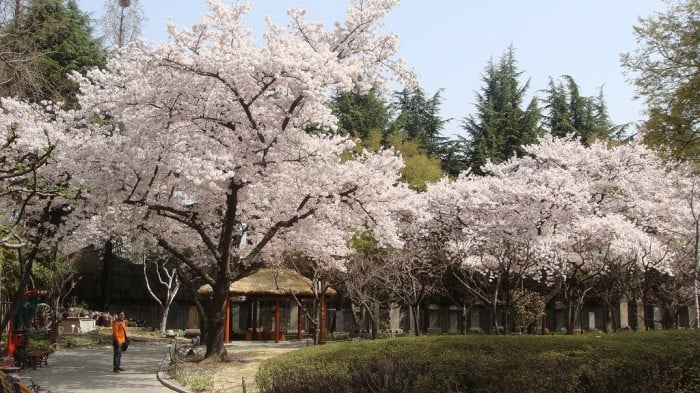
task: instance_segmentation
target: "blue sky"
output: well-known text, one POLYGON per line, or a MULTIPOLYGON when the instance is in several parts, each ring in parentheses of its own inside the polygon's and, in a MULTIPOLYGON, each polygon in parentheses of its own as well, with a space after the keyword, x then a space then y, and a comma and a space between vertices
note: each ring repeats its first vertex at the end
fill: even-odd
MULTIPOLYGON (((632 51, 637 47, 632 30, 639 17, 646 17, 666 9, 663 0, 404 0, 386 19, 385 30, 399 34, 400 54, 420 76, 420 83, 427 95, 432 95, 442 88, 442 117, 454 119, 445 127, 444 135, 462 134, 460 126, 462 119, 475 112, 475 95, 481 89, 483 72, 490 59, 497 60, 512 44, 521 74, 521 82, 530 81, 530 95, 546 88, 550 77, 557 78, 564 74, 571 75, 578 84, 583 95, 597 95, 599 88, 603 88, 612 121, 617 124, 636 122, 643 118, 641 101, 633 100, 634 88, 623 74, 619 59, 620 53, 632 51)), ((263 33, 265 16, 270 15, 276 24, 287 24, 286 9, 296 5, 307 8, 312 19, 331 23, 336 20, 342 20, 347 3, 340 0, 252 0, 253 6, 247 22, 256 34, 263 33)), ((172 19, 178 26, 187 27, 205 14, 208 9, 204 0, 139 0, 148 19, 144 28, 144 37, 150 41, 164 41, 167 37, 165 30, 167 20, 172 19)), ((102 15, 104 0, 77 0, 81 8, 97 19, 102 15)))

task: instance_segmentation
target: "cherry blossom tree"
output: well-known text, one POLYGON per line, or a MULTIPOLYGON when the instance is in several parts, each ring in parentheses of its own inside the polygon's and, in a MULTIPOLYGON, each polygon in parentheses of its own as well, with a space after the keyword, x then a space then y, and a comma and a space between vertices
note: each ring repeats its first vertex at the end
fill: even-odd
POLYGON ((346 270, 337 274, 335 278, 338 283, 336 288, 341 288, 343 293, 359 310, 359 317, 353 311, 353 318, 357 328, 359 322, 368 317, 371 329, 371 337, 376 339, 379 328, 379 306, 385 304, 390 300, 385 287, 382 283, 382 278, 385 274, 386 259, 388 250, 379 248, 377 242, 368 233, 357 233, 352 241, 355 252, 346 270))
MULTIPOLYGON (((536 144, 525 147, 527 155, 498 165, 486 164, 482 170, 491 175, 481 178, 464 175, 454 181, 445 181, 428 188, 429 208, 434 219, 428 222, 450 236, 445 244, 452 260, 460 264, 470 274, 461 282, 482 300, 490 290, 491 304, 508 301, 508 286, 527 276, 537 281, 546 276, 551 288, 563 288, 565 296, 569 301, 571 331, 575 311, 591 292, 596 279, 636 267, 646 268, 673 275, 679 273, 673 261, 678 255, 670 246, 670 238, 658 235, 673 222, 688 215, 688 209, 678 209, 672 179, 687 176, 662 162, 654 153, 636 142, 615 146, 599 142, 586 147, 574 140, 545 136, 536 144)), ((692 231, 686 230, 680 237, 690 240, 692 231)))
POLYGON ((348 155, 353 142, 343 137, 310 135, 303 131, 310 124, 332 128, 336 120, 324 103, 330 91, 385 82, 387 77, 412 77, 396 57, 396 36, 376 34, 383 18, 397 1, 351 0, 346 20, 327 32, 322 24, 307 21, 303 9, 289 10, 290 24, 285 28, 269 21, 260 43, 244 25, 244 18, 251 5, 238 3, 227 6, 217 1, 208 1, 211 11, 190 28, 178 30, 171 25, 167 44, 147 46, 132 43, 110 59, 106 70, 95 70, 80 79, 82 94, 80 102, 87 120, 79 130, 84 146, 75 150, 83 165, 74 176, 84 185, 95 214, 81 226, 90 237, 127 233, 135 229, 150 237, 214 289, 207 310, 206 358, 227 360, 223 341, 226 295, 232 281, 252 267, 272 262, 272 257, 293 250, 329 266, 340 267, 341 256, 351 253, 347 243, 354 230, 371 230, 382 244, 399 244, 391 211, 407 190, 396 181, 403 162, 391 151, 348 155))
POLYGON ((70 113, 63 112, 55 105, 48 103, 40 104, 29 104, 8 98, 0 98, 0 127, 3 131, 3 137, 0 143, 0 234, 0 247, 10 252, 19 264, 18 283, 11 307, 0 323, 0 331, 4 331, 7 324, 21 304, 23 293, 27 288, 35 263, 45 257, 50 257, 60 236, 60 229, 66 216, 71 210, 71 201, 79 195, 79 191, 71 187, 71 179, 66 167, 59 165, 60 153, 64 148, 69 150, 72 140, 65 137, 71 123, 70 113))
POLYGON ((681 166, 678 171, 684 174, 673 179, 673 186, 667 189, 669 196, 669 201, 664 211, 669 219, 664 222, 664 226, 659 226, 659 231, 676 250, 675 271, 687 273, 692 283, 691 303, 695 311, 694 328, 700 327, 700 206, 700 179, 697 175, 697 170, 689 166, 681 166))

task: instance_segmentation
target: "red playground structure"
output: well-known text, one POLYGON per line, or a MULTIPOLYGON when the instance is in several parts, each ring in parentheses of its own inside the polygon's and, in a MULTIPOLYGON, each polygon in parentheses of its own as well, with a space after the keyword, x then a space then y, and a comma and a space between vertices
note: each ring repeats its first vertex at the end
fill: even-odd
POLYGON ((28 290, 23 293, 23 298, 21 307, 10 320, 7 343, 7 357, 13 357, 16 352, 22 352, 26 357, 27 345, 27 333, 31 326, 30 326, 38 305, 41 301, 47 297, 48 293, 44 290, 28 290))

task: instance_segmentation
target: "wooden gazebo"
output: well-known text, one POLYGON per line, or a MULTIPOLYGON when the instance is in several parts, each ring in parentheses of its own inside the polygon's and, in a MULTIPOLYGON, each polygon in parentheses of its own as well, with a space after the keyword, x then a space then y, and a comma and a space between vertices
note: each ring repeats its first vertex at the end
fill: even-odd
MULTIPOLYGON (((226 304, 226 316, 224 341, 230 343, 231 297, 237 297, 244 296, 252 299, 253 315, 253 332, 257 331, 257 298, 274 298, 275 309, 274 316, 274 330, 273 334, 274 342, 278 343, 280 339, 280 303, 283 298, 294 298, 299 299, 316 297, 312 280, 291 269, 277 268, 260 268, 231 284, 226 304)), ((321 317, 319 325, 321 342, 325 342, 327 328, 326 323, 326 296, 336 296, 336 291, 329 287, 320 296, 321 317)), ((302 308, 299 306, 297 322, 297 339, 302 339, 302 325, 303 317, 302 308)), ((207 284, 199 288, 198 293, 202 295, 209 295, 213 292, 211 286, 207 284)))

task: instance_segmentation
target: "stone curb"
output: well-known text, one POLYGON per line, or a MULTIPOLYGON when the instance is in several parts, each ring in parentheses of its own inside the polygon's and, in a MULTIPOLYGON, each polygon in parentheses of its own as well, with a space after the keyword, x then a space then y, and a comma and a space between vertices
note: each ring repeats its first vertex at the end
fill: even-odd
POLYGON ((164 386, 170 389, 179 393, 192 393, 183 387, 178 381, 171 377, 169 373, 170 357, 170 350, 164 357, 160 365, 156 375, 157 380, 164 386))

